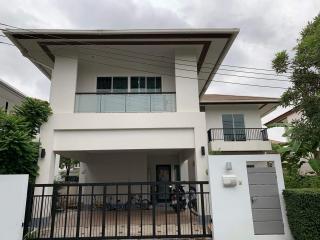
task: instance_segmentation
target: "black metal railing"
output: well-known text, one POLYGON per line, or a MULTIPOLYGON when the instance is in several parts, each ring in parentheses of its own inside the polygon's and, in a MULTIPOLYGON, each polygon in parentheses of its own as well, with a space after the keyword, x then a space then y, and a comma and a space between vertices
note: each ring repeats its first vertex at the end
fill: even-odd
POLYGON ((29 186, 24 227, 24 236, 28 239, 142 239, 175 238, 203 238, 212 236, 212 231, 210 201, 208 182, 139 182, 137 183, 108 183, 78 184, 74 183, 64 184, 41 184, 29 186), (182 187, 183 191, 176 191, 182 187))
POLYGON ((84 112, 105 113, 112 112, 116 113, 127 112, 176 112, 176 96, 175 92, 124 92, 110 93, 104 92, 102 93, 76 93, 75 104, 75 112, 84 112))
POLYGON ((209 142, 217 140, 232 141, 242 141, 255 140, 268 141, 268 136, 267 129, 265 128, 213 128, 208 130, 207 135, 208 133, 208 140, 209 142))

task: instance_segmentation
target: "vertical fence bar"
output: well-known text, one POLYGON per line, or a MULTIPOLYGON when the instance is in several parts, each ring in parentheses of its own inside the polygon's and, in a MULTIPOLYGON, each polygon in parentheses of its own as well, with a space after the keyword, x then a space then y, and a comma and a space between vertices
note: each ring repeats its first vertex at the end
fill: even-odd
POLYGON ((203 235, 206 235, 206 221, 205 216, 206 218, 205 213, 204 201, 204 197, 203 194, 204 196, 203 187, 203 183, 200 183, 200 189, 201 203, 201 207, 202 221, 203 235))
MULTIPOLYGON (((192 217, 192 213, 193 215, 191 208, 189 208, 190 218, 190 234, 193 235, 193 228, 192 221, 193 223, 192 217)), ((188 188, 189 192, 189 200, 191 200, 191 191, 190 182, 189 184, 189 190, 188 188)), ((195 196, 192 197, 196 197, 196 191, 194 192, 195 196)))
POLYGON ((143 215, 142 211, 143 211, 142 207, 143 191, 143 186, 141 183, 140 188, 141 199, 140 212, 140 228, 141 234, 140 234, 142 237, 143 233, 143 217, 142 213, 143 215))
POLYGON ((128 195, 127 199, 128 197, 127 212, 127 235, 129 238, 130 234, 131 218, 131 185, 132 184, 128 183, 128 195))
POLYGON ((43 206, 44 198, 45 186, 42 187, 41 199, 40 212, 39 223, 38 234, 38 238, 40 238, 41 228, 42 222, 42 218, 43 206))
POLYGON ((64 237, 66 237, 67 224, 68 216, 68 209, 69 201, 68 203, 69 199, 69 188, 70 188, 68 184, 67 189, 66 200, 65 213, 64 228, 64 237))
POLYGON ((103 201, 102 216, 102 237, 105 237, 105 230, 106 214, 106 185, 104 185, 103 188, 103 201))
POLYGON ((156 185, 157 184, 153 183, 151 188, 152 194, 152 234, 154 238, 156 235, 156 185))
POLYGON ((117 237, 117 232, 118 222, 118 218, 117 220, 118 216, 118 184, 116 184, 116 203, 115 207, 116 205, 115 210, 116 213, 115 216, 116 214, 115 219, 115 237, 117 237))
POLYGON ((52 195, 51 202, 52 200, 51 207, 51 225, 50 234, 50 238, 52 238, 54 237, 55 223, 56 208, 58 193, 57 185, 54 184, 53 186, 52 195))
POLYGON ((26 207, 25 216, 23 226, 23 236, 24 236, 28 233, 29 229, 29 227, 32 217, 33 206, 34 192, 34 185, 30 184, 29 183, 28 188, 27 194, 26 207))
POLYGON ((180 189, 178 189, 178 184, 176 184, 176 187, 175 185, 177 196, 176 195, 177 201, 177 219, 178 233, 178 237, 181 237, 181 226, 180 211, 180 189))
POLYGON ((91 238, 92 234, 92 224, 93 214, 94 200, 93 195, 94 197, 93 193, 94 195, 94 186, 92 186, 91 193, 91 200, 90 215, 90 224, 89 235, 91 238))
POLYGON ((79 185, 78 190, 78 199, 77 210, 77 214, 76 231, 76 238, 79 238, 80 227, 81 215, 81 209, 82 193, 82 187, 83 186, 79 185))
POLYGON ((166 232, 166 237, 168 234, 168 221, 167 216, 168 218, 167 214, 167 210, 168 198, 167 196, 170 194, 167 193, 168 187, 169 186, 165 187, 165 197, 166 195, 165 200, 165 218, 166 232))

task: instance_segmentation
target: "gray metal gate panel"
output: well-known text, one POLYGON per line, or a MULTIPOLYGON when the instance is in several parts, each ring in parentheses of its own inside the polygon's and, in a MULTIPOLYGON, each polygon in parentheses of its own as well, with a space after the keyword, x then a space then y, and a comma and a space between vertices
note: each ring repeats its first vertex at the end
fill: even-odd
POLYGON ((277 182, 276 172, 274 167, 259 167, 257 168, 247 168, 248 174, 249 187, 252 210, 253 221, 254 225, 254 231, 256 235, 284 234, 284 229, 282 215, 277 182))

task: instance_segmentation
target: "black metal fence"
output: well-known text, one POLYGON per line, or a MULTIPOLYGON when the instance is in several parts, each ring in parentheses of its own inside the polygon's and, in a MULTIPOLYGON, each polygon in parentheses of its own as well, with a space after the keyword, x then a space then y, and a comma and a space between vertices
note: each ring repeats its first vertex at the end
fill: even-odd
POLYGON ((210 201, 208 182, 174 182, 170 183, 158 182, 142 182, 140 183, 126 183, 62 184, 41 184, 29 186, 24 227, 24 235, 26 239, 130 239, 187 238, 212 237, 212 232, 210 201))
POLYGON ((265 128, 213 128, 208 130, 207 135, 208 133, 208 141, 220 140, 229 141, 240 141, 257 140, 266 141, 268 140, 268 136, 267 129, 265 128))

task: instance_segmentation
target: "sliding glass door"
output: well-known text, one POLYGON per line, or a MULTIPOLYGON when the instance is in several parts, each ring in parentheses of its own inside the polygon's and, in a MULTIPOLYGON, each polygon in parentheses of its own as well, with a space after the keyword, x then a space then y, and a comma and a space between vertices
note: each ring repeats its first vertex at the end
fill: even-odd
POLYGON ((223 124, 223 128, 224 140, 227 141, 246 141, 246 137, 244 119, 244 115, 242 114, 223 114, 222 117, 223 124))

